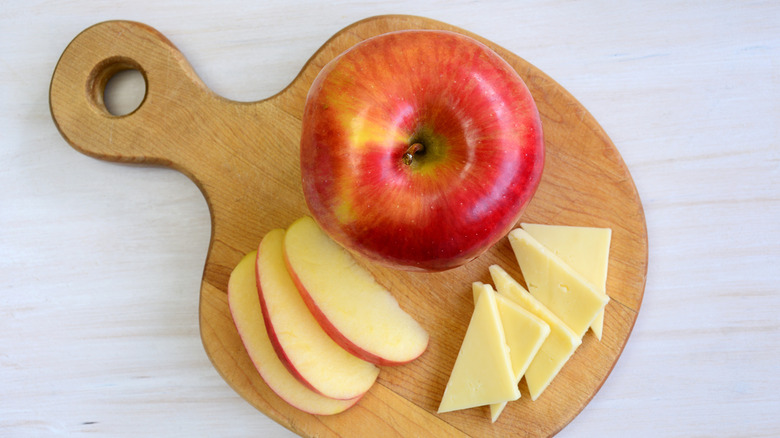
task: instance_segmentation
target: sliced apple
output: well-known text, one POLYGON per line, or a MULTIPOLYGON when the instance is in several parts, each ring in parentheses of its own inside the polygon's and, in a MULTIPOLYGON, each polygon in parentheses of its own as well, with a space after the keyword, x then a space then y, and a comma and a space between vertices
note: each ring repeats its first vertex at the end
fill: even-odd
POLYGON ((406 363, 420 356, 426 349, 429 337, 427 332, 407 313, 401 309, 393 295, 376 281, 370 272, 359 265, 351 254, 326 235, 311 217, 306 216, 293 223, 287 230, 284 241, 285 258, 288 269, 305 303, 325 331, 341 346, 355 355, 378 365, 396 365, 406 363))
POLYGON ((270 389, 289 404, 303 411, 317 415, 330 415, 340 413, 354 405, 361 397, 345 400, 337 400, 320 395, 304 385, 290 373, 278 357, 271 343, 266 330, 256 284, 256 250, 246 255, 235 268, 230 276, 228 286, 228 300, 230 311, 242 341, 253 364, 270 389))
POLYGON ((266 234, 259 246, 256 265, 257 271, 257 282, 262 312, 270 340, 280 360, 295 377, 309 388, 327 397, 345 400, 356 398, 364 394, 376 380, 379 369, 371 363, 358 358, 339 346, 322 328, 308 309, 288 272, 284 260, 283 245, 285 230, 275 229, 266 234))

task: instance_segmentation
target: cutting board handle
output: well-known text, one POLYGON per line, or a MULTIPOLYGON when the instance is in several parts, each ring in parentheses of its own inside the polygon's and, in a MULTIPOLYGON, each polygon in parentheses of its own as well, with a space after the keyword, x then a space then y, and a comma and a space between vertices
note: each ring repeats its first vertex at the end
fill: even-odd
POLYGON ((50 88, 50 109, 56 125, 65 139, 76 149, 88 155, 105 160, 164 165, 182 169, 187 167, 186 159, 202 152, 191 148, 204 148, 204 142, 187 142, 187 138, 192 135, 193 126, 197 126, 198 109, 210 101, 224 100, 210 91, 199 78, 179 50, 163 35, 145 24, 128 21, 107 21, 93 26, 80 33, 65 49, 54 71, 50 88), (104 104, 103 94, 107 81, 118 71, 133 69, 142 73, 146 84, 145 96, 139 107, 131 113, 119 116, 111 114, 104 104))

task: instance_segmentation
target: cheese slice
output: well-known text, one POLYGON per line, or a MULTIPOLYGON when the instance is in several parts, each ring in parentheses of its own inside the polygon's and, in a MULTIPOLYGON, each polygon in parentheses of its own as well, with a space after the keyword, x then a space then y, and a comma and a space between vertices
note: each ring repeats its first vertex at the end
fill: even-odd
MULTIPOLYGON (((610 246, 612 230, 607 228, 586 227, 522 223, 521 225, 532 237, 559 257, 595 287, 601 293, 606 295, 606 286, 610 246)), ((598 339, 602 339, 604 314, 602 310, 598 315, 590 327, 598 339)))
POLYGON ((597 291, 595 287, 553 253, 538 242, 525 230, 518 228, 509 233, 509 240, 531 294, 555 314, 581 338, 588 328, 603 310, 609 300, 608 296, 597 291))
MULTIPOLYGON (((519 384, 528 367, 550 332, 550 326, 545 322, 503 295, 496 295, 496 300, 501 321, 504 331, 516 386, 519 384)), ((490 404, 491 420, 495 422, 508 402, 490 404)), ((478 300, 480 295, 487 289, 492 289, 490 285, 483 285, 473 288, 475 304, 478 300)))
MULTIPOLYGON (((493 288, 488 286, 484 289, 476 303, 471 319, 440 404, 438 411, 440 413, 514 400, 521 396, 514 376, 493 288)), ((475 283, 472 288, 482 288, 481 283, 475 283)))
POLYGON ((529 391, 532 400, 536 400, 549 385, 581 343, 581 339, 547 308, 537 300, 510 275, 503 269, 497 265, 493 265, 488 268, 499 295, 503 296, 516 303, 548 324, 550 332, 529 365, 524 375, 529 391))

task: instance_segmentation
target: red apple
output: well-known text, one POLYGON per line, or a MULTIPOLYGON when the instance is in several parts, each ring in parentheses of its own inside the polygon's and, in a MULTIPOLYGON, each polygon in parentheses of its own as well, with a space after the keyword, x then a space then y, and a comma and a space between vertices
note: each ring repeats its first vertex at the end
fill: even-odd
POLYGON ((450 269, 466 263, 484 252, 512 229, 537 188, 543 168, 544 152, 541 123, 533 98, 517 72, 494 51, 470 37, 447 31, 408 30, 388 33, 362 41, 327 64, 312 83, 305 106, 300 153, 303 190, 310 211, 322 228, 338 243, 369 258, 394 267, 430 271, 450 269))

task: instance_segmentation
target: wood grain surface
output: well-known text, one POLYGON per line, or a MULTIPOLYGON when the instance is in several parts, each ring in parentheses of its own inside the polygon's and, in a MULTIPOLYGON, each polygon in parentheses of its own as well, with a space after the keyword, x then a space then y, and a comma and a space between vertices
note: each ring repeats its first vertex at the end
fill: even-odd
POLYGON ((542 436, 556 434, 578 414, 601 387, 626 344, 641 306, 647 269, 647 233, 642 205, 631 177, 616 147, 587 110, 556 82, 519 57, 475 35, 440 22, 413 16, 381 16, 362 20, 340 31, 319 49, 289 86, 269 99, 247 103, 228 100, 208 90, 176 47, 156 30, 136 22, 114 21, 97 24, 77 36, 64 52, 53 75, 50 92, 51 113, 61 134, 75 149, 99 159, 170 167, 181 171, 197 184, 207 201, 212 218, 212 232, 200 294, 200 320, 202 343, 215 368, 242 397, 269 417, 302 436, 542 436), (389 31, 414 28, 446 29, 471 35, 492 47, 516 69, 532 91, 542 117, 547 153, 543 182, 521 221, 612 228, 613 234, 607 291, 612 299, 607 307, 602 341, 587 333, 580 348, 546 392, 534 403, 521 383, 522 399, 509 404, 495 425, 490 423, 486 407, 439 415, 435 413, 471 314, 471 282, 491 282, 487 267, 496 262, 522 280, 506 238, 477 260, 454 270, 432 274, 398 272, 360 260, 395 294, 400 304, 432 334, 429 348, 420 359, 401 367, 383 367, 377 385, 353 408, 337 416, 319 417, 300 412, 279 399, 261 380, 244 350, 228 310, 226 294, 227 277, 242 255, 256 248, 263 234, 273 228, 285 227, 307 211, 301 190, 298 150, 302 110, 309 84, 328 61, 361 40, 389 31), (138 109, 126 116, 112 116, 105 108, 101 94, 107 80, 118 70, 138 69, 146 79, 146 96, 138 109))

